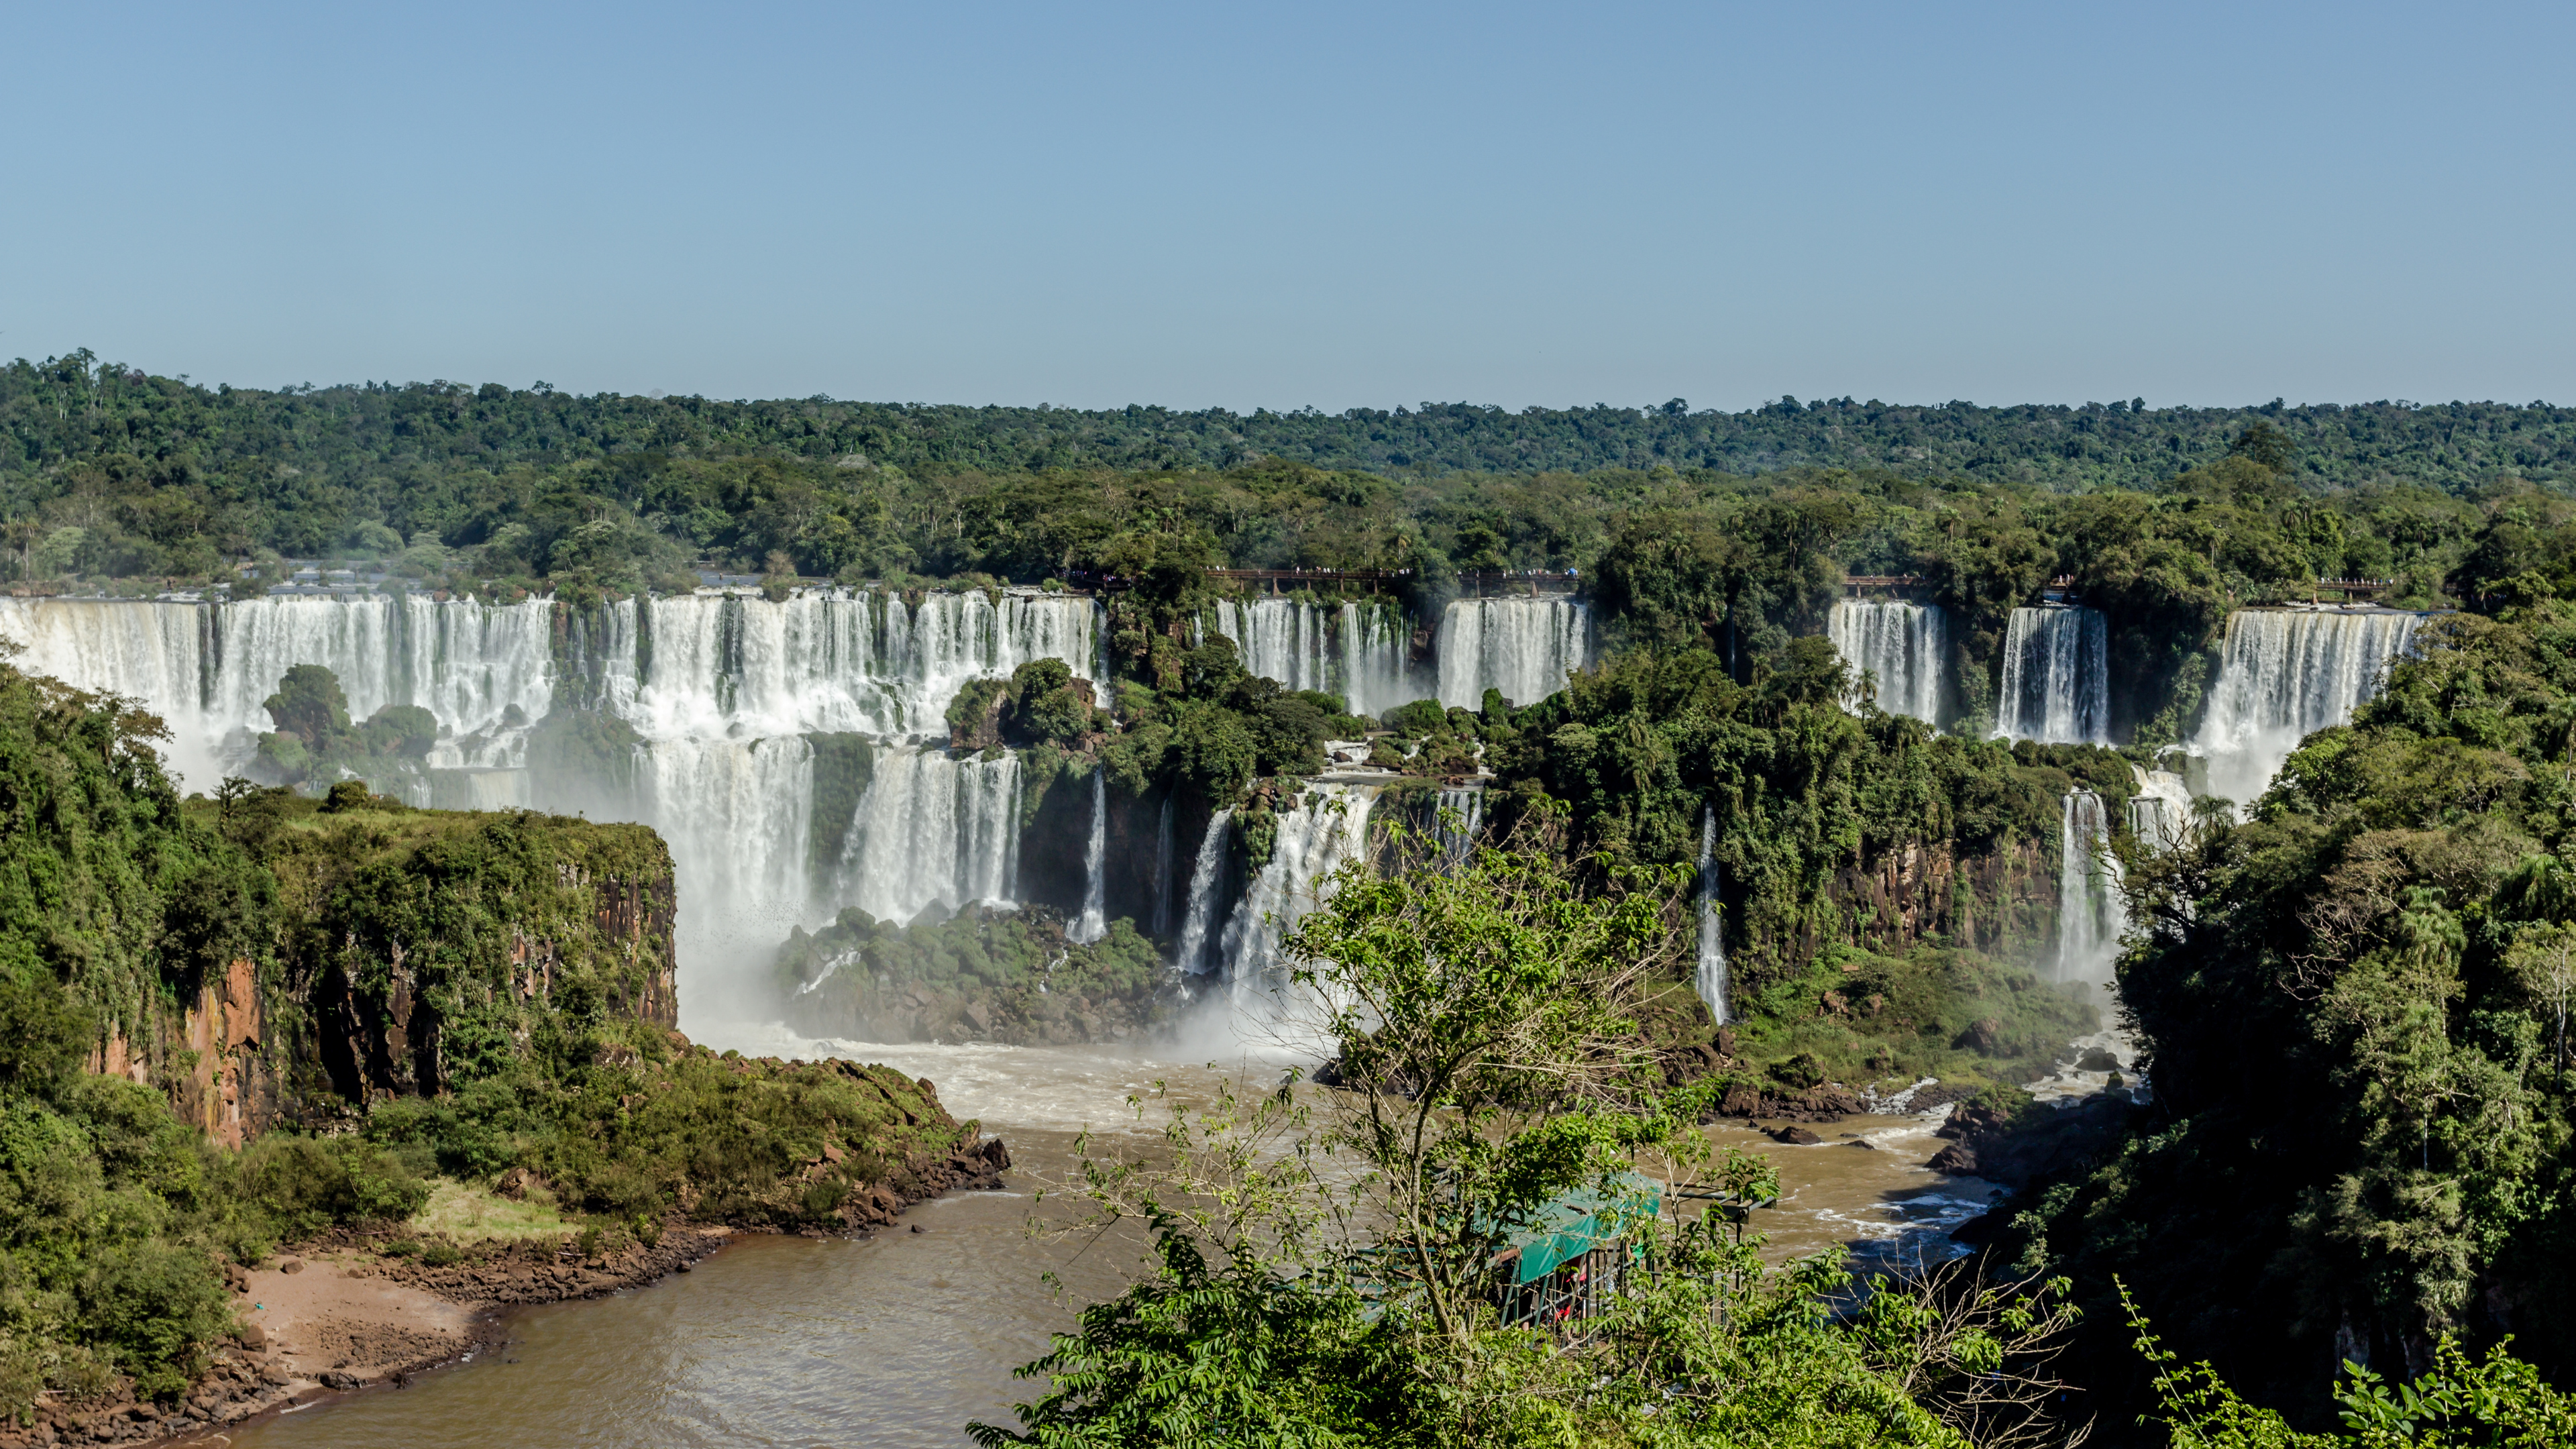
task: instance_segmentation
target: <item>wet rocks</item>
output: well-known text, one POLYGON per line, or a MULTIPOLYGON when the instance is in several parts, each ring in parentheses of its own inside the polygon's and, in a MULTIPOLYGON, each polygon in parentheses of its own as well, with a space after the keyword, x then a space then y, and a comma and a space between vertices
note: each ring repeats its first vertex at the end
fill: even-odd
POLYGON ((1866 1105, 1856 1093, 1834 1082, 1798 1091, 1776 1088, 1768 1090, 1741 1082, 1728 1091, 1717 1110, 1721 1116, 1773 1119, 1807 1123, 1831 1123, 1866 1110, 1866 1105))
POLYGON ((1774 1129, 1766 1129, 1766 1135, 1776 1142, 1799 1146, 1822 1145, 1823 1139, 1816 1134, 1796 1126, 1785 1125, 1774 1129))
POLYGON ((1928 1164, 1932 1170, 1953 1175, 1976 1176, 2017 1189, 2035 1180, 2081 1170, 2124 1141, 2128 1120, 2139 1109, 2123 1094, 2103 1093, 2055 1106, 2032 1102, 2014 1108, 1992 1103, 1957 1106, 1936 1134, 1950 1141, 1928 1164))

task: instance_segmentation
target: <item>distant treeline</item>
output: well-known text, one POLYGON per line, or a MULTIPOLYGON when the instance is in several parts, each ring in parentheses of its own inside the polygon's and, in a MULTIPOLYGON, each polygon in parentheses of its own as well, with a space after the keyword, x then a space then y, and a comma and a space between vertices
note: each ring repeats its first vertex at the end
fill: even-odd
POLYGON ((2292 472, 2338 484, 2413 483, 2455 492, 2511 473, 2537 481, 2576 476, 2576 408, 2461 402, 2150 409, 2143 399, 2069 405, 1890 404, 1847 397, 1803 402, 1789 396, 1742 413, 1692 409, 1679 397, 1655 406, 1509 410, 1466 403, 1424 403, 1418 408, 1233 412, 1137 406, 1105 410, 849 402, 823 397, 753 401, 574 393, 443 382, 259 389, 201 386, 100 361, 86 349, 37 364, 21 359, 0 371, 1 473, 116 452, 159 460, 181 454, 217 472, 249 461, 334 467, 408 459, 494 468, 659 451, 705 456, 757 453, 890 463, 909 470, 1223 469, 1266 458, 1391 475, 1675 468, 1754 474, 1801 467, 1877 468, 2062 488, 2144 485, 2216 459, 2256 419, 2271 421, 2293 442, 2292 472))

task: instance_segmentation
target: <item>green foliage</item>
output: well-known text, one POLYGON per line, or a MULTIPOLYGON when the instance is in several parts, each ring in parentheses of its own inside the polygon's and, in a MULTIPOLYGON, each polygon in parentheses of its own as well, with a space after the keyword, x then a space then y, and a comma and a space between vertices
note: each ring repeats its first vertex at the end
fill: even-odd
POLYGON ((2176 1449, 2484 1449, 2539 1449, 2576 1440, 2576 1403, 2541 1380, 2531 1365, 2511 1357, 2500 1343, 2475 1362, 2447 1335, 2433 1347, 2431 1370, 2412 1381, 2394 1385, 2364 1365, 2346 1361, 2334 1396, 2345 1434, 2299 1432, 2279 1414, 2244 1401, 2206 1361, 2187 1366, 2150 1331, 2148 1322, 2123 1284, 2119 1296, 2138 1351, 2152 1369, 2154 1401, 2176 1449))
MULTIPOLYGON (((2115 1158, 2039 1194, 2021 1225, 2024 1261, 2070 1272, 2102 1306, 2116 1272, 2160 1318, 2193 1323, 2195 1340, 2221 1369, 2300 1423, 2317 1421, 2338 1358, 2420 1362, 2445 1334, 2490 1344, 2508 1329, 2542 1373, 2576 1365, 2576 1320, 2565 1309, 2576 1268, 2565 1226, 2576 1161, 2558 1032, 2576 977, 2564 967, 2572 904, 2559 863, 2571 847, 2569 721, 2576 718, 2576 611, 2545 598, 2498 620, 2463 615, 2432 623, 2351 725, 2313 736, 2243 822, 2204 812, 2177 851, 2130 860, 2131 919, 2151 927, 2121 969, 2121 995, 2147 1050, 2159 1117, 2115 1158), (2220 1310, 2248 1296, 2275 1306, 2257 1322, 2220 1310)), ((2095 1342, 2086 1357, 2107 1366, 2115 1346, 2095 1342)))
POLYGON ((850 907, 832 925, 809 936, 798 928, 781 948, 773 970, 789 1019, 806 1031, 834 1036, 865 1032, 867 1022, 918 998, 934 1016, 951 1017, 970 1006, 984 1013, 982 1033, 1009 1039, 1043 1040, 1049 1024, 1117 1002, 1138 1020, 1148 1015, 1162 966, 1158 947, 1121 917, 1100 940, 1082 945, 1067 940, 1059 924, 1025 914, 972 908, 946 920, 923 920, 904 927, 850 907))
POLYGON ((1421 864, 1382 877, 1355 863, 1288 938, 1298 990, 1283 1006, 1296 1026, 1340 1041, 1331 1092, 1239 1096, 1221 1087, 1196 1112, 1177 1112, 1149 1155, 1090 1140, 1076 1193, 1095 1209, 1082 1231, 1136 1219, 1155 1237, 1149 1272, 1022 1372, 1052 1378, 1052 1390, 1019 1410, 1024 1433, 974 1426, 982 1444, 1567 1445, 1956 1449, 2045 1435, 2065 1386, 2042 1372, 2068 1321, 2061 1285, 1930 1284, 1903 1301, 1885 1289, 1855 1318, 1833 1311, 1857 1289, 1836 1255, 1771 1273, 1743 1231, 1750 1210, 1779 1196, 1779 1178, 1757 1156, 1710 1153, 1688 1123, 1705 1101, 1656 1098, 1627 1016, 1673 938, 1675 873, 1606 865, 1599 890, 1569 872, 1557 841, 1529 837, 1453 862, 1398 835, 1393 848, 1421 864), (1502 1322, 1518 1238, 1571 1192, 1588 1189, 1601 1237, 1623 1255, 1616 1293, 1546 1328, 1502 1322), (1676 1191, 1657 1202, 1624 1173, 1638 1153, 1667 1165, 1676 1191))
POLYGON ((911 1161, 942 1156, 972 1140, 972 1130, 941 1113, 922 1085, 888 1068, 836 1062, 803 1064, 718 1056, 702 1048, 680 1050, 659 1030, 632 1022, 602 1030, 589 1057, 497 1073, 443 1098, 388 1102, 369 1115, 366 1136, 459 1177, 479 1178, 516 1165, 549 1180, 565 1205, 622 1220, 678 1206, 706 1219, 790 1228, 842 1222, 841 1209, 871 1183, 917 1192, 911 1161))
POLYGON ((1371 1313, 1357 1292, 1279 1282, 1258 1264, 1239 1260, 1215 1268, 1177 1222, 1157 1223, 1158 1270, 1117 1297, 1083 1309, 1078 1332, 1053 1336, 1051 1352, 1017 1370, 1018 1376, 1051 1378, 1050 1391, 1020 1411, 1026 1434, 978 1423, 969 1432, 982 1445, 1024 1444, 1059 1449, 1127 1449, 1131 1446, 1265 1445, 1285 1449, 1335 1449, 1439 1442, 1423 1430, 1437 1419, 1437 1403, 1403 1356, 1396 1319, 1371 1313))
POLYGON ((409 705, 387 705, 361 726, 352 726, 345 698, 335 673, 323 665, 292 664, 263 705, 277 730, 257 737, 259 766, 271 782, 289 785, 330 783, 343 774, 415 774, 438 738, 439 724, 427 709, 409 705))
POLYGON ((318 1139, 273 1132, 242 1153, 236 1169, 244 1196, 264 1209, 282 1237, 306 1238, 336 1223, 404 1219, 419 1211, 428 1199, 429 1188, 409 1166, 371 1142, 352 1137, 318 1139))
MULTIPOLYGON (((1844 872, 1871 870, 1909 850, 1939 852, 1952 860, 1998 854, 2054 876, 2062 794, 2077 782, 2103 792, 2115 813, 2132 788, 2127 762, 2107 750, 1940 737, 1918 720, 1844 710, 1842 665, 1820 639, 1751 659, 1750 683, 1737 683, 1712 652, 1629 653, 1574 679, 1566 691, 1512 716, 1512 740, 1487 752, 1507 788, 1493 793, 1499 811, 1541 801, 1562 802, 1579 837, 1623 861, 1680 864, 1697 860, 1704 811, 1715 810, 1730 962, 1740 992, 1758 996, 1775 983, 1803 977, 1818 943, 1839 940, 1902 957, 1915 949, 1902 921, 1859 900, 1844 872)), ((1920 916, 1935 923, 1919 939, 2028 958, 2052 927, 2053 911, 2035 911, 2009 891, 1952 893, 1946 880, 1923 901, 1920 916)))
POLYGON ((40 573, 200 573, 260 546, 291 555, 417 553, 425 532, 449 549, 479 550, 489 574, 644 575, 684 549, 721 550, 755 569, 779 551, 803 574, 988 571, 1035 580, 1081 558, 1175 596, 1214 533, 1237 562, 1354 566, 1355 557, 1459 567, 1522 567, 1597 548, 1605 533, 1572 474, 1611 474, 1624 501, 1650 502, 1708 477, 1802 467, 1878 470, 2060 491, 2140 487, 2224 459, 2350 489, 2385 483, 2459 495, 2504 474, 2554 481, 2576 467, 2576 413, 2479 403, 2144 410, 2131 405, 1976 407, 1784 400, 1740 413, 1615 407, 1510 412, 1467 404, 1324 413, 899 406, 806 399, 737 403, 437 384, 286 390, 207 388, 100 362, 88 351, 0 368, 0 469, 14 514, 44 504, 40 573), (1171 478, 1132 497, 1103 497, 1088 468, 1171 478))

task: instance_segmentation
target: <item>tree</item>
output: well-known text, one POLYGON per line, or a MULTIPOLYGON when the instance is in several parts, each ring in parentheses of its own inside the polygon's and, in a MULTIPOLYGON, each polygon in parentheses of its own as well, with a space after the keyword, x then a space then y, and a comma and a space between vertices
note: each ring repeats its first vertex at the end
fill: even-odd
POLYGON ((1086 1139, 1081 1177, 1067 1186, 1091 1208, 1085 1232, 1141 1225, 1152 1237, 1151 1271, 1021 1372, 1053 1379, 1052 1391, 1019 1409, 1024 1432, 974 1425, 980 1443, 1057 1446, 1646 1444, 1733 1449, 1965 1448, 1972 1426, 1987 1443, 2032 1442, 2065 1389, 2039 1371, 2068 1322, 2060 1285, 1923 1284, 1889 1294, 1858 1322, 1838 1323, 1826 1304, 1855 1290, 1838 1254, 1769 1272, 1744 1231, 1753 1208, 1778 1195, 1777 1175, 1747 1153, 1713 1154, 1689 1123, 1704 1102, 1660 1096, 1629 1019, 1649 981, 1676 968, 1685 872, 1570 859, 1543 815, 1460 858, 1396 825, 1381 840, 1393 870, 1353 861, 1317 886, 1325 899, 1285 936, 1291 977, 1275 985, 1274 1022, 1284 1040, 1339 1049, 1320 1093, 1297 1080, 1174 1114, 1154 1153, 1086 1139), (1581 1189, 1605 1236, 1638 1253, 1598 1311, 1541 1325, 1504 1323, 1499 1264, 1546 1211, 1581 1189), (1665 1177, 1649 1188, 1635 1171, 1649 1152, 1665 1177))

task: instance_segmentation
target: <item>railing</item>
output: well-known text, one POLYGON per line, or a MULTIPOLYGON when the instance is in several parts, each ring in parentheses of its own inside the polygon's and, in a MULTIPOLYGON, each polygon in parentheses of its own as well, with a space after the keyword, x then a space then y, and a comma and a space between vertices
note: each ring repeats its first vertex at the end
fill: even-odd
POLYGON ((1926 586, 1919 575, 1907 574, 1903 575, 1859 575, 1847 576, 1845 583, 1847 589, 1856 596, 1867 591, 1910 592, 1926 586))

